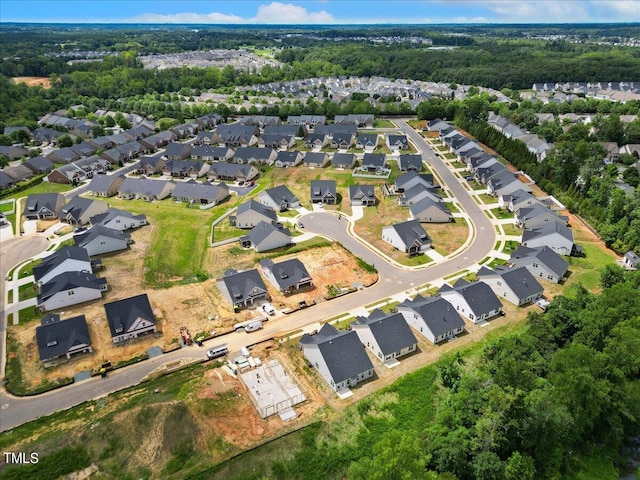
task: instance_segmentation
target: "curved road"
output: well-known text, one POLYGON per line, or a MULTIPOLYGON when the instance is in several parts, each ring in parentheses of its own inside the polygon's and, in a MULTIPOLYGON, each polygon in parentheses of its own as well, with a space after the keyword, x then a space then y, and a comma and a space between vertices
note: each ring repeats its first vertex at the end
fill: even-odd
MULTIPOLYGON (((421 136, 403 121, 397 121, 401 130, 408 135, 422 153, 423 159, 440 177, 469 216, 474 228, 475 234, 467 249, 455 257, 421 270, 409 270, 389 264, 366 246, 347 232, 347 222, 330 213, 311 213, 304 216, 305 229, 334 238, 354 253, 378 269, 380 280, 372 287, 285 316, 274 322, 267 322, 262 330, 252 333, 237 332, 209 341, 209 346, 221 343, 227 343, 231 351, 238 350, 243 346, 259 342, 325 319, 333 317, 419 285, 436 280, 472 266, 487 256, 495 245, 496 235, 494 227, 463 186, 460 181, 434 153, 421 136)), ((94 378, 34 397, 16 398, 4 392, 0 393, 0 432, 38 418, 108 394, 124 388, 138 384, 143 377, 160 365, 184 358, 206 358, 206 347, 195 346, 174 351, 141 363, 111 372, 107 378, 94 378)))

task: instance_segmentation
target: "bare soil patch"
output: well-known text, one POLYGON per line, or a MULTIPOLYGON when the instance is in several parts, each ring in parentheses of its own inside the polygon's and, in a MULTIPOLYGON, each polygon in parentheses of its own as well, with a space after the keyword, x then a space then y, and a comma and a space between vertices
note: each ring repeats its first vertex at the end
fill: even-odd
POLYGON ((11 77, 15 84, 24 83, 30 87, 40 86, 46 89, 51 88, 51 81, 49 77, 31 77, 25 76, 23 77, 11 77))

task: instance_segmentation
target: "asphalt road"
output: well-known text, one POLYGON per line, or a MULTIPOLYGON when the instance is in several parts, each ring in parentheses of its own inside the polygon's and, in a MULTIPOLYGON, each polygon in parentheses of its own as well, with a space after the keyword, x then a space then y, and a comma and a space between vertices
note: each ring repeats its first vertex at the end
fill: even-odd
MULTIPOLYGON (((366 246, 348 234, 346 220, 340 220, 334 213, 314 212, 303 217, 306 230, 323 234, 340 242, 352 252, 377 268, 380 278, 374 286, 291 314, 266 323, 263 329, 249 334, 242 331, 219 337, 207 343, 208 347, 227 342, 230 351, 237 351, 243 346, 259 342, 325 319, 333 317, 419 285, 436 280, 472 266, 487 256, 496 243, 495 229, 457 178, 432 151, 423 138, 403 121, 397 121, 400 127, 423 153, 423 160, 435 170, 469 216, 475 233, 469 247, 457 256, 422 270, 408 270, 389 264, 366 246)), ((142 378, 159 365, 189 357, 206 358, 206 347, 195 346, 168 353, 145 362, 111 372, 107 378, 94 378, 34 397, 18 398, 9 395, 5 392, 0 392, 0 431, 5 431, 27 422, 52 413, 139 383, 142 378)))

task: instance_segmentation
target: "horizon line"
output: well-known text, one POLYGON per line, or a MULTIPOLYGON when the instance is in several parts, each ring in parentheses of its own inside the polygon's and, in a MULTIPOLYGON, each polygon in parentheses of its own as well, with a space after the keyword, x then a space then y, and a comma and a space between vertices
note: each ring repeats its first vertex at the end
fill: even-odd
POLYGON ((636 25, 640 26, 640 21, 600 21, 564 22, 433 22, 415 23, 403 22, 357 23, 258 23, 206 23, 162 22, 164 23, 125 20, 121 21, 98 21, 94 20, 86 21, 23 21, 19 20, 5 21, 0 21, 0 26, 13 24, 24 25, 142 25, 165 26, 224 26, 263 27, 267 26, 274 27, 306 26, 311 27, 361 26, 449 26, 453 25, 466 26, 490 26, 495 25, 504 26, 508 25, 515 26, 546 25, 636 25))

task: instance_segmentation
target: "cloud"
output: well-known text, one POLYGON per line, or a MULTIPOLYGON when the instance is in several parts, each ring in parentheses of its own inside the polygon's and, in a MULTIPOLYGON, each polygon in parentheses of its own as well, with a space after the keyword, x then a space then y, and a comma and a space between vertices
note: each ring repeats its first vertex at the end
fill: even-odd
POLYGON ((151 13, 147 13, 133 18, 128 21, 135 23, 174 23, 187 24, 191 23, 204 24, 208 23, 217 24, 231 24, 244 23, 244 19, 236 15, 230 15, 213 12, 208 14, 186 13, 181 13, 166 15, 151 13))
POLYGON ((599 14, 606 15, 615 17, 616 19, 634 22, 640 20, 640 6, 637 0, 597 0, 592 2, 596 10, 599 14))
POLYGON ((253 20, 259 23, 282 24, 306 24, 311 23, 315 24, 330 23, 335 23, 334 16, 323 10, 319 12, 310 12, 305 8, 301 6, 289 3, 271 2, 273 3, 260 5, 258 8, 256 16, 253 20))
POLYGON ((458 17, 453 18, 452 23, 487 23, 490 21, 485 17, 481 16, 475 17, 470 18, 465 16, 458 16, 458 17))
POLYGON ((549 23, 559 22, 566 23, 579 22, 591 20, 588 9, 585 2, 570 0, 561 1, 519 0, 492 0, 482 3, 483 7, 495 13, 497 16, 494 21, 503 22, 526 23, 540 22, 549 23))

